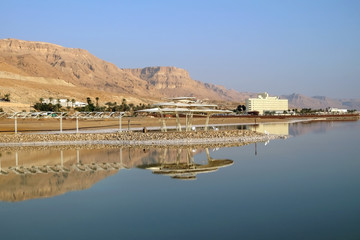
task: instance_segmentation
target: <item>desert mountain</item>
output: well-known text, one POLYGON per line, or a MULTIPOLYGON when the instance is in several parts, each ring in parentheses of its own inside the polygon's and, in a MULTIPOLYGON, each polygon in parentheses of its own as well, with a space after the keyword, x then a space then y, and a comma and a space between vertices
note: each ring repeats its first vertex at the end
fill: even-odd
MULTIPOLYGON (((87 97, 100 97, 100 104, 107 102, 120 102, 124 98, 133 103, 150 103, 166 97, 189 96, 194 96, 200 99, 208 99, 212 101, 219 101, 243 103, 247 97, 253 97, 258 94, 225 89, 225 87, 193 80, 186 70, 174 67, 150 67, 135 69, 121 69, 113 64, 100 59, 83 49, 69 48, 49 43, 28 41, 12 39, 2 39, 0 43, 0 96, 9 93, 15 108, 19 104, 28 108, 40 98, 67 98, 85 102, 87 97)), ((337 107, 360 110, 360 99, 338 100, 322 97, 308 97, 298 94, 293 94, 281 97, 289 99, 289 106, 300 108, 306 107, 315 108, 337 107)))
POLYGON ((11 95, 24 103, 34 102, 41 97, 68 98, 72 99, 74 95, 84 101, 88 96, 95 97, 100 94, 100 99, 107 101, 114 101, 110 98, 115 95, 128 96, 135 98, 148 99, 150 95, 154 99, 179 96, 195 96, 199 98, 207 98, 216 100, 237 101, 245 98, 244 94, 215 85, 203 83, 192 79, 186 70, 174 67, 149 67, 141 69, 121 69, 110 63, 102 60, 82 49, 67 48, 54 44, 39 42, 34 42, 12 39, 2 39, 0 43, 0 86, 11 91, 11 95), (26 86, 29 91, 18 89, 31 83, 32 86, 26 86), (19 90, 23 94, 18 94, 19 90), (38 87, 33 86, 38 84, 38 87))

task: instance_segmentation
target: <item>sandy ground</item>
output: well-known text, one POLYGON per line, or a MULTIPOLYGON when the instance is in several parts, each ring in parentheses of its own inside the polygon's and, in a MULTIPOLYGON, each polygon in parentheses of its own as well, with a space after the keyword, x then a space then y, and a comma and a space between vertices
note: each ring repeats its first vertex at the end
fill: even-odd
MULTIPOLYGON (((23 119, 19 118, 17 121, 18 132, 22 132, 45 131, 59 131, 60 127, 60 119, 23 119)), ((129 128, 158 127, 162 124, 159 118, 149 117, 123 117, 121 123, 122 129, 126 130, 129 128)), ((112 129, 119 128, 119 119, 109 119, 89 120, 79 119, 79 130, 108 129, 112 129)), ((238 118, 210 118, 209 124, 228 124, 255 123, 255 122, 255 118, 238 118)), ((15 123, 15 119, 0 119, 0 134, 8 134, 14 132, 15 123)), ((63 131, 76 129, 76 119, 62 119, 63 131)), ((257 118, 256 123, 265 122, 284 122, 284 119, 263 119, 257 118)), ((204 125, 206 118, 193 118, 193 125, 204 125)), ((166 118, 166 126, 176 126, 176 118, 166 118)), ((185 124, 185 118, 181 118, 180 122, 183 127, 185 124)))

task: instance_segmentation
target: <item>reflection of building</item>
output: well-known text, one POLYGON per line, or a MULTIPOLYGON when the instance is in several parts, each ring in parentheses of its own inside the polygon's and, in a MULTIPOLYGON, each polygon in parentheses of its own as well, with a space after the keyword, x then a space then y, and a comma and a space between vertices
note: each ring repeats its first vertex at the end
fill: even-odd
POLYGON ((252 125, 248 127, 253 131, 254 131, 267 134, 267 133, 272 134, 284 135, 288 135, 289 133, 289 124, 287 123, 271 123, 267 124, 264 124, 252 125))
POLYGON ((233 161, 228 159, 214 159, 210 157, 208 149, 206 149, 207 157, 207 164, 198 164, 194 162, 193 155, 190 150, 191 149, 186 149, 187 153, 186 155, 186 159, 180 159, 181 149, 178 153, 176 162, 160 161, 159 163, 148 165, 144 165, 140 168, 145 168, 153 171, 154 174, 166 175, 176 179, 188 180, 192 180, 196 179, 196 175, 200 173, 207 173, 217 171, 219 168, 229 166, 233 164, 233 161))
POLYGON ((269 94, 265 92, 266 93, 260 94, 259 94, 257 98, 252 98, 246 99, 246 111, 249 112, 258 111, 260 115, 265 113, 263 112, 277 112, 281 113, 288 110, 288 100, 286 99, 279 99, 279 97, 269 97, 269 94))

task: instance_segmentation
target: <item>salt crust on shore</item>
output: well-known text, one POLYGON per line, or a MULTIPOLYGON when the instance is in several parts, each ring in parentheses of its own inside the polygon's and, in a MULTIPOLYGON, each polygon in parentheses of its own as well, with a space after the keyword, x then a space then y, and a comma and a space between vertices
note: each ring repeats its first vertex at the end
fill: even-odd
POLYGON ((180 146, 189 145, 208 145, 226 143, 261 142, 284 137, 285 136, 273 135, 267 135, 246 130, 225 130, 223 131, 215 131, 183 132, 153 132, 149 133, 129 132, 97 134, 63 134, 55 135, 33 134, 3 135, 0 140, 0 147, 38 146, 51 146, 80 145, 118 145, 139 146, 176 145, 180 146))

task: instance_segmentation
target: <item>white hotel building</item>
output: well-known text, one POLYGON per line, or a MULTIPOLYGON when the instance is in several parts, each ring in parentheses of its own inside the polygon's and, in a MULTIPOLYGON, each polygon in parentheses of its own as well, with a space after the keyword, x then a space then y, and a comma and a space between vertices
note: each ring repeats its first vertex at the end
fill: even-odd
POLYGON ((288 100, 286 99, 279 99, 279 97, 269 97, 269 94, 265 92, 266 93, 259 94, 257 98, 252 98, 246 99, 245 104, 246 102, 246 111, 248 112, 257 111, 260 113, 258 114, 263 114, 268 111, 271 112, 280 112, 287 111, 288 109, 288 100))

